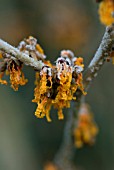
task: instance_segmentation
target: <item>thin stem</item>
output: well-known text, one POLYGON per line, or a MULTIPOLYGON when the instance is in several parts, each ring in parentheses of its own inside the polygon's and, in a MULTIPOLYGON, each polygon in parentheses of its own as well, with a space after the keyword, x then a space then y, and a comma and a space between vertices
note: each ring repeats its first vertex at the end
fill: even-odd
POLYGON ((71 170, 69 169, 73 170, 75 169, 71 161, 74 155, 74 151, 75 151, 72 138, 72 132, 73 118, 75 107, 75 102, 71 102, 71 106, 69 110, 68 111, 66 124, 64 130, 63 140, 61 146, 54 159, 54 162, 60 170, 71 170))

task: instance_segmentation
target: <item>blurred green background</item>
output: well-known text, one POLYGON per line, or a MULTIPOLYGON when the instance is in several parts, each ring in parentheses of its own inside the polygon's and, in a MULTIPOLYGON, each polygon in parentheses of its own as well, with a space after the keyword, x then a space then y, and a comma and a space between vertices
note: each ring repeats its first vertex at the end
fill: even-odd
MULTIPOLYGON (((84 57, 85 68, 93 56, 101 40, 105 29, 103 25, 100 24, 97 11, 98 7, 94 0, 60 0, 56 1, 52 0, 0 0, 0 37, 16 47, 23 38, 32 35, 37 38, 43 48, 48 59, 54 62, 62 49, 72 49, 76 55, 84 57)), ((25 75, 29 81, 27 85, 23 87, 20 87, 18 92, 14 92, 9 86, 0 85, 0 170, 42 170, 42 165, 48 161, 52 160, 61 143, 65 121, 59 121, 55 110, 50 111, 53 120, 52 123, 47 123, 45 119, 38 119, 33 115, 37 104, 30 102, 34 97, 34 71, 28 67, 24 67, 25 75)), ((87 146, 76 151, 74 162, 77 166, 82 167, 86 170, 114 170, 114 109, 113 105, 114 97, 114 93, 113 89, 114 85, 114 81, 113 77, 114 67, 111 63, 106 63, 93 83, 87 97, 87 102, 89 102, 100 130, 95 145, 91 147, 87 146)))

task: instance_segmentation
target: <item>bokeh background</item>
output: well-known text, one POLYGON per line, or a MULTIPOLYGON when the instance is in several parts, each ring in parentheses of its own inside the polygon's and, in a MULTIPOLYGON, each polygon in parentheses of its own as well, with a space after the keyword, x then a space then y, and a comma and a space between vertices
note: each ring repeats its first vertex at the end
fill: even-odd
MULTIPOLYGON (((85 68, 93 56, 102 38, 105 28, 99 21, 99 17, 97 12, 98 8, 98 4, 95 3, 95 0, 40 0, 0 0, 0 37, 16 47, 23 38, 32 35, 37 38, 43 48, 48 59, 54 62, 59 55, 62 49, 72 49, 76 55, 84 57, 85 68)), ((9 86, 0 85, 0 170, 42 170, 42 166, 47 162, 52 160, 56 152, 59 148, 62 138, 65 119, 63 121, 59 121, 55 110, 50 111, 53 120, 52 123, 47 123, 45 119, 39 120, 33 115, 36 107, 35 103, 30 102, 34 97, 34 72, 30 67, 25 67, 24 70, 25 74, 29 81, 27 85, 23 87, 20 87, 18 92, 14 92, 9 86)), ((95 145, 91 147, 86 146, 82 149, 76 150, 74 162, 77 166, 82 167, 86 170, 114 170, 114 102, 114 77, 113 79, 114 66, 110 63, 106 63, 93 83, 86 99, 90 104, 100 131, 97 137, 95 145)))

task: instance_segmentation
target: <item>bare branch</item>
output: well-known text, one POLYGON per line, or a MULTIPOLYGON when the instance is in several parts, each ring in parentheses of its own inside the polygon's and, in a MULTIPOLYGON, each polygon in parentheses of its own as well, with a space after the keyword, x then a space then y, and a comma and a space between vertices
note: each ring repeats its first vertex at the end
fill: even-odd
MULTIPOLYGON (((56 155, 54 161, 57 166, 60 167, 61 170, 69 168, 69 166, 72 166, 71 161, 72 156, 73 158, 74 152, 74 146, 72 137, 73 127, 74 127, 76 123, 75 116, 77 114, 80 107, 81 102, 82 102, 84 97, 81 92, 78 92, 77 95, 77 100, 78 102, 76 104, 77 108, 74 114, 73 111, 73 107, 70 108, 69 111, 67 120, 64 131, 63 141, 59 151, 56 155)), ((110 54, 112 46, 114 39, 114 26, 110 26, 106 28, 106 31, 104 35, 100 45, 97 51, 89 65, 84 75, 84 81, 83 81, 86 91, 92 81, 97 75, 98 72, 103 65, 105 61, 106 57, 108 57, 110 54)), ((74 169, 73 166, 72 169, 74 169)))
POLYGON ((22 52, 16 48, 12 46, 6 42, 1 39, 0 40, 0 50, 2 50, 7 53, 12 55, 14 57, 22 62, 26 65, 33 67, 38 70, 41 70, 42 66, 44 66, 44 63, 40 60, 38 61, 30 57, 29 58, 29 54, 28 56, 27 54, 22 52))
POLYGON ((90 63, 86 71, 85 70, 83 81, 85 89, 87 89, 90 84, 95 77, 97 76, 98 72, 103 65, 106 60, 107 57, 110 56, 110 52, 111 52, 112 45, 114 42, 114 25, 110 26, 107 27, 104 35, 100 45, 98 49, 90 63))

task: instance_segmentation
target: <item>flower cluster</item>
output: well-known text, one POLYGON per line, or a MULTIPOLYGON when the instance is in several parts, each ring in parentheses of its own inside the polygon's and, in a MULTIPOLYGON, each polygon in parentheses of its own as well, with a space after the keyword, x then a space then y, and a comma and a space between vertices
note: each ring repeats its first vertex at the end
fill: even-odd
POLYGON ((39 74, 37 72, 36 77, 36 87, 34 93, 35 99, 32 101, 35 102, 38 104, 35 114, 38 118, 42 118, 46 116, 48 122, 49 121, 50 122, 51 121, 50 114, 50 110, 52 105, 56 108, 58 109, 58 117, 59 119, 63 119, 64 118, 63 111, 62 113, 63 108, 69 108, 70 106, 70 101, 74 99, 75 101, 76 97, 74 95, 77 89, 80 89, 84 94, 84 91, 82 81, 82 73, 84 65, 83 64, 83 59, 80 57, 78 58, 74 56, 73 52, 72 52, 69 50, 62 50, 61 53, 60 57, 57 59, 56 64, 55 66, 46 65, 42 67, 42 69, 39 74))
POLYGON ((91 113, 88 105, 86 104, 82 104, 80 108, 80 110, 78 114, 78 120, 76 126, 76 128, 74 130, 74 143, 77 148, 81 148, 84 144, 88 144, 90 145, 94 144, 95 140, 95 138, 98 132, 98 128, 95 123, 93 119, 93 115, 91 113))
MULTIPOLYGON (((50 114, 51 105, 52 106, 57 109, 58 109, 58 119, 63 119, 64 117, 63 112, 62 112, 64 108, 69 108, 70 106, 70 101, 72 100, 76 100, 76 98, 75 94, 78 88, 83 94, 85 94, 82 82, 82 72, 84 68, 83 59, 84 58, 79 57, 75 57, 73 52, 69 50, 62 50, 60 56, 56 61, 56 65, 53 65, 48 61, 45 60, 46 57, 42 49, 35 38, 30 36, 30 37, 21 41, 17 49, 26 54, 30 57, 34 59, 34 61, 42 60, 43 64, 42 68, 39 73, 35 67, 36 73, 36 82, 35 80, 36 87, 34 91, 34 95, 35 97, 32 101, 38 104, 35 114, 38 118, 41 118, 46 117, 48 122, 49 122, 51 121, 50 114)), ((25 79, 22 69, 23 63, 17 59, 9 53, 7 53, 1 50, 0 57, 0 83, 3 84, 7 84, 6 80, 2 80, 2 76, 3 77, 5 73, 10 75, 10 79, 11 87, 16 91, 18 90, 19 86, 20 85, 24 85, 27 83, 27 79, 25 79)))
POLYGON ((29 54, 29 57, 33 58, 37 61, 40 60, 42 60, 44 64, 48 65, 52 66, 51 65, 50 61, 44 59, 46 59, 46 54, 45 56, 44 51, 41 47, 37 42, 37 39, 31 36, 28 36, 30 37, 24 39, 24 40, 19 43, 18 48, 20 51, 26 53, 28 56, 29 54))
MULTIPOLYGON (((22 71, 23 63, 15 58, 15 56, 11 56, 11 55, 1 50, 0 55, 0 83, 3 84, 7 84, 7 82, 6 80, 2 80, 2 78, 4 75, 5 74, 10 76, 10 80, 11 86, 16 92, 18 89, 20 84, 22 86, 26 84, 28 80, 27 79, 26 80, 22 71)), ((30 38, 24 39, 24 40, 20 42, 19 46, 17 48, 21 51, 25 53, 36 60, 43 60, 44 62, 45 63, 45 60, 44 60, 46 57, 44 54, 43 50, 37 42, 37 41, 34 37, 30 36, 28 37, 30 38)), ((49 63, 48 60, 46 63, 49 63)))
POLYGON ((22 63, 18 60, 17 60, 12 56, 9 55, 9 54, 2 52, 0 54, 0 83, 3 84, 7 85, 7 81, 6 80, 2 80, 2 78, 4 75, 5 74, 10 76, 10 80, 11 86, 16 92, 18 89, 19 85, 23 86, 24 85, 27 83, 27 78, 26 80, 22 71, 22 63))
POLYGON ((16 92, 18 89, 20 84, 22 86, 26 84, 28 81, 29 80, 25 79, 24 74, 21 69, 21 62, 20 65, 17 65, 13 60, 10 64, 10 67, 9 65, 8 69, 10 76, 10 80, 11 86, 16 92))
POLYGON ((99 14, 101 23, 102 23, 107 26, 108 25, 110 25, 114 23, 114 1, 112 0, 102 0, 104 1, 100 2, 99 7, 99 12, 98 10, 99 14))
POLYGON ((40 45, 37 43, 37 39, 31 36, 30 35, 27 39, 25 38, 24 40, 19 43, 18 49, 21 51, 22 51, 27 54, 31 57, 35 59, 36 60, 43 60, 47 57, 44 55, 44 52, 40 45))

